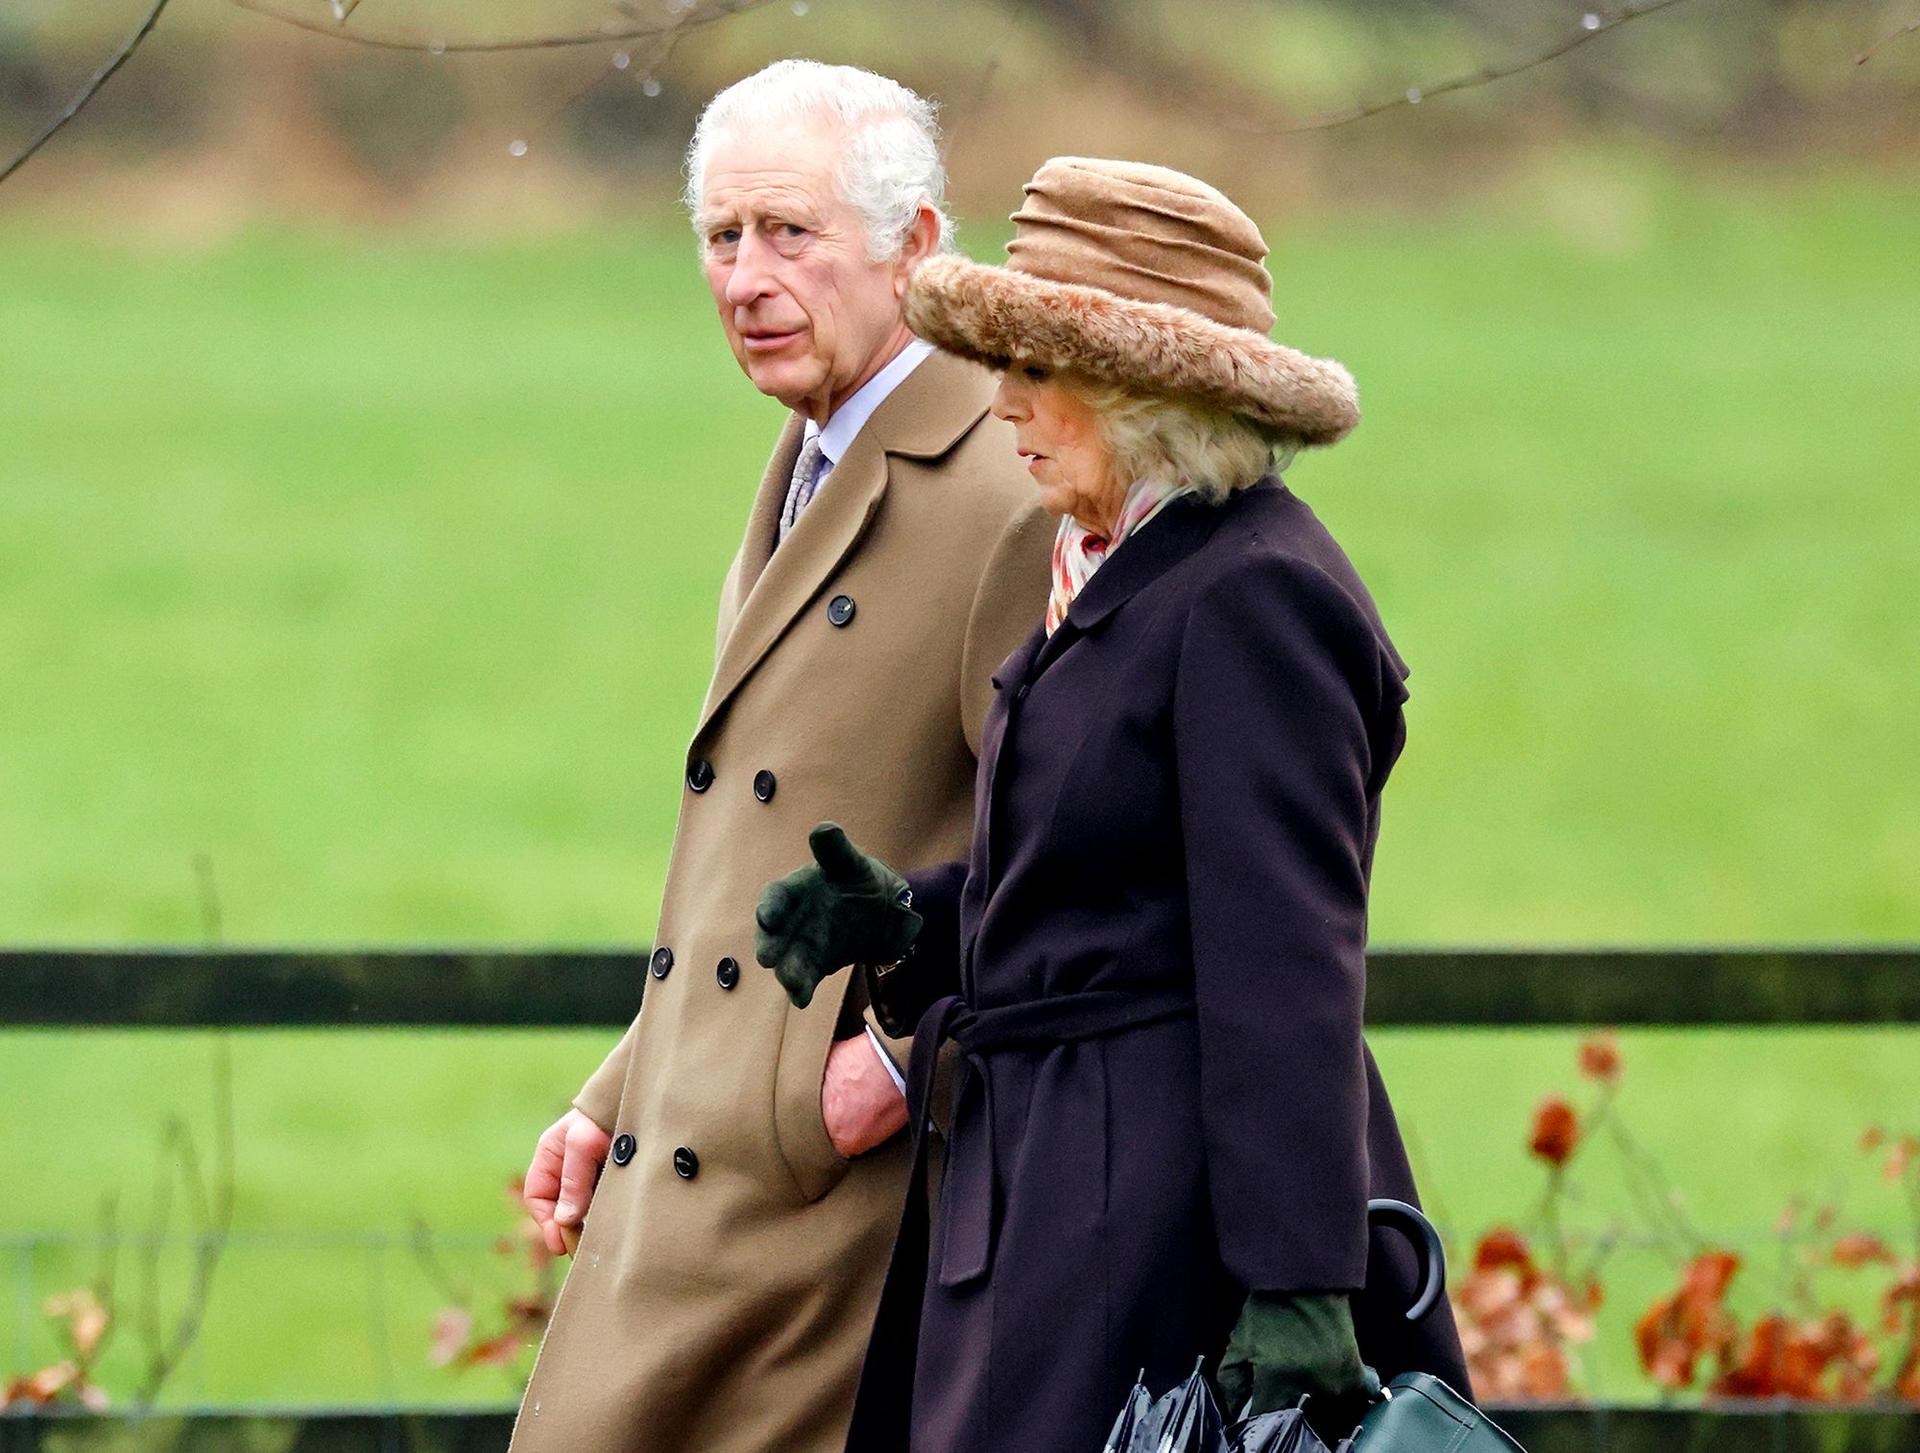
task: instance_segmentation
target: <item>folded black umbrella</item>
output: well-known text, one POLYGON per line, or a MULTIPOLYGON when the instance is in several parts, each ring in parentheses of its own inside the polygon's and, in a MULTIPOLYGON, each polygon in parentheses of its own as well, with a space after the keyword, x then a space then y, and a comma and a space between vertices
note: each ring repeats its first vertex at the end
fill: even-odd
POLYGON ((1142 1431, 1152 1405, 1152 1398, 1144 1384, 1144 1369, 1142 1369, 1105 1444, 1104 1453, 1131 1453, 1136 1446, 1135 1439, 1137 1433, 1142 1431))
POLYGON ((1301 1407, 1260 1414, 1238 1423, 1228 1430, 1227 1443, 1228 1453, 1327 1453, 1325 1445, 1308 1423, 1301 1407))
POLYGON ((1224 1422, 1202 1368, 1202 1361, 1196 1361, 1195 1368, 1187 1380, 1167 1394, 1171 1404, 1155 1453, 1227 1453, 1224 1422))
POLYGON ((1152 1398, 1143 1382, 1137 1381, 1108 1437, 1105 1453, 1232 1453, 1226 1440, 1224 1422, 1199 1361, 1191 1376, 1158 1398, 1152 1398))

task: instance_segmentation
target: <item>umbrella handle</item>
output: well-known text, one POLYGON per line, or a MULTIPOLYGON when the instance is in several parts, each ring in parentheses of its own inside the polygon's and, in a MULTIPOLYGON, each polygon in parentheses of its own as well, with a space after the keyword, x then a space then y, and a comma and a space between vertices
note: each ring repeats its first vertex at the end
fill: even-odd
POLYGON ((1409 1322, 1418 1322, 1430 1312, 1444 1293, 1446 1280, 1444 1249, 1439 1234, 1431 1222, 1417 1207, 1398 1199, 1378 1198, 1368 1201, 1367 1212, 1369 1225, 1390 1226, 1400 1231, 1413 1246, 1419 1263, 1420 1292, 1404 1315, 1409 1322))

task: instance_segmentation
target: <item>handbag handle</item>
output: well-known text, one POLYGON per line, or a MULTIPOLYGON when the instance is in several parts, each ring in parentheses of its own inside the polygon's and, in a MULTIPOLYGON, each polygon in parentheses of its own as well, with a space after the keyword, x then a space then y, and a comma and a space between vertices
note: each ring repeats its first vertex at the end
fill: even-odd
POLYGON ((1389 1198, 1375 1198, 1367 1203, 1368 1226, 1388 1226, 1401 1232, 1414 1248, 1419 1265, 1420 1291, 1404 1315, 1409 1322, 1418 1322, 1430 1312, 1444 1293, 1446 1280, 1444 1248, 1436 1228, 1418 1208, 1406 1202, 1389 1198))

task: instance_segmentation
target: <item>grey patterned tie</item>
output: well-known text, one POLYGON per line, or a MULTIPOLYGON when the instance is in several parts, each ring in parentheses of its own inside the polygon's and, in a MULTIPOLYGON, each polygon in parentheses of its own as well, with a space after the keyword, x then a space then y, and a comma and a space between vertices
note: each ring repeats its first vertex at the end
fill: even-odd
POLYGON ((824 459, 819 436, 817 432, 807 439, 796 461, 781 516, 776 544, 783 540, 811 501, 817 489, 824 459))

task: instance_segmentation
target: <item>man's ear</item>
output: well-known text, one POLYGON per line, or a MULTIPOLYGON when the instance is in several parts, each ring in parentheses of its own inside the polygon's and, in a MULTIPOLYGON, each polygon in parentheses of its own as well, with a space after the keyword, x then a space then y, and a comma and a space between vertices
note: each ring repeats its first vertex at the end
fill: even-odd
POLYGON ((919 210, 902 245, 896 277, 896 292, 904 297, 907 280, 918 265, 936 254, 939 248, 941 231, 940 214, 931 205, 923 205, 919 210))

